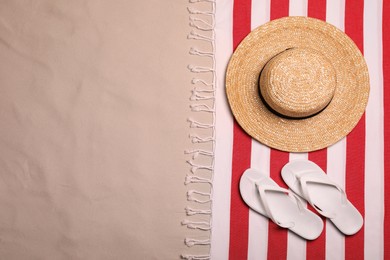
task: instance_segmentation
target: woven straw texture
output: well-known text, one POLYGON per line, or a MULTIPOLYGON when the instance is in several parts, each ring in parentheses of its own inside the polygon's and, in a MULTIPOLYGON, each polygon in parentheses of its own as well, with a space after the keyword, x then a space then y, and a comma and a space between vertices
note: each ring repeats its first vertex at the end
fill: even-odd
POLYGON ((246 132, 258 141, 275 149, 292 152, 307 152, 324 148, 336 142, 348 134, 356 125, 364 112, 368 100, 369 88, 369 79, 367 66, 361 52, 350 38, 337 28, 325 22, 316 19, 304 17, 285 17, 265 24, 252 31, 240 44, 232 56, 228 66, 226 77, 226 90, 231 109, 237 121, 246 132))

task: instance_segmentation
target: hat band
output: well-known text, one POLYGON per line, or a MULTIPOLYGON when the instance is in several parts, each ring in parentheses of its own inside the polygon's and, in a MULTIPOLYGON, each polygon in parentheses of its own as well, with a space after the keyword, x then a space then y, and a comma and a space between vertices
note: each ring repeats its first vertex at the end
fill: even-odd
POLYGON ((259 95, 261 100, 267 109, 279 117, 290 120, 302 120, 313 117, 319 114, 328 107, 332 100, 329 101, 324 108, 323 108, 319 111, 313 114, 307 116, 297 117, 290 116, 282 114, 272 108, 265 100, 263 96, 259 90, 259 95))

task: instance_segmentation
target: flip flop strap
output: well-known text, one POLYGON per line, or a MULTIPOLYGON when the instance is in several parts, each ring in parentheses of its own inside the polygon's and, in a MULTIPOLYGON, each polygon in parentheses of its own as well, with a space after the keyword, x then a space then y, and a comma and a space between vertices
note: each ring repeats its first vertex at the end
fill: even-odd
MULTIPOLYGON (((313 201, 308 188, 308 183, 310 183, 326 185, 336 188, 341 194, 341 200, 342 204, 346 204, 347 200, 346 194, 344 190, 338 185, 330 180, 327 176, 315 175, 311 173, 307 174, 302 174, 304 175, 297 177, 300 181, 301 186, 304 198, 318 211, 324 216, 328 218, 334 218, 336 214, 332 213, 323 211, 323 210, 316 206, 314 201, 313 201)), ((326 196, 325 193, 324 196, 326 196)))
POLYGON ((260 185, 256 184, 260 197, 260 199, 265 209, 267 216, 275 223, 280 226, 284 228, 290 228, 296 225, 292 222, 283 223, 277 220, 273 214, 267 198, 266 192, 275 192, 282 193, 291 198, 297 205, 301 212, 302 211, 304 210, 304 205, 300 198, 299 197, 288 190, 283 188, 278 187, 269 185, 260 185))

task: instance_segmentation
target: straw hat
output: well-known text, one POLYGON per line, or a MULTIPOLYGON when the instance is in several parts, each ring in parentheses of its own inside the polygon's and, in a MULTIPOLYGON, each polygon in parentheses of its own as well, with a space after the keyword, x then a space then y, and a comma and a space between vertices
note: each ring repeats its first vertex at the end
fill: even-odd
POLYGON ((369 79, 367 66, 359 49, 349 37, 337 28, 325 22, 316 19, 304 17, 285 17, 265 24, 252 31, 240 44, 232 56, 228 66, 226 77, 226 90, 231 109, 237 121, 246 132, 261 143, 280 150, 294 152, 306 152, 320 149, 333 144, 348 134, 355 126, 363 114, 368 100, 369 88, 369 79))

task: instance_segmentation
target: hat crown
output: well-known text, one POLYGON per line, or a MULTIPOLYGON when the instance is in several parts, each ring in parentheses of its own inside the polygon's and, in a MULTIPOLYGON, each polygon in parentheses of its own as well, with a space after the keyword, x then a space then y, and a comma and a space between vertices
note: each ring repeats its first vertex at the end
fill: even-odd
POLYGON ((292 48, 279 53, 268 61, 261 73, 259 82, 261 95, 264 100, 271 109, 280 114, 288 117, 299 118, 304 118, 314 115, 324 109, 331 101, 335 92, 336 84, 336 74, 331 62, 326 59, 323 54, 315 50, 306 48, 292 48))

